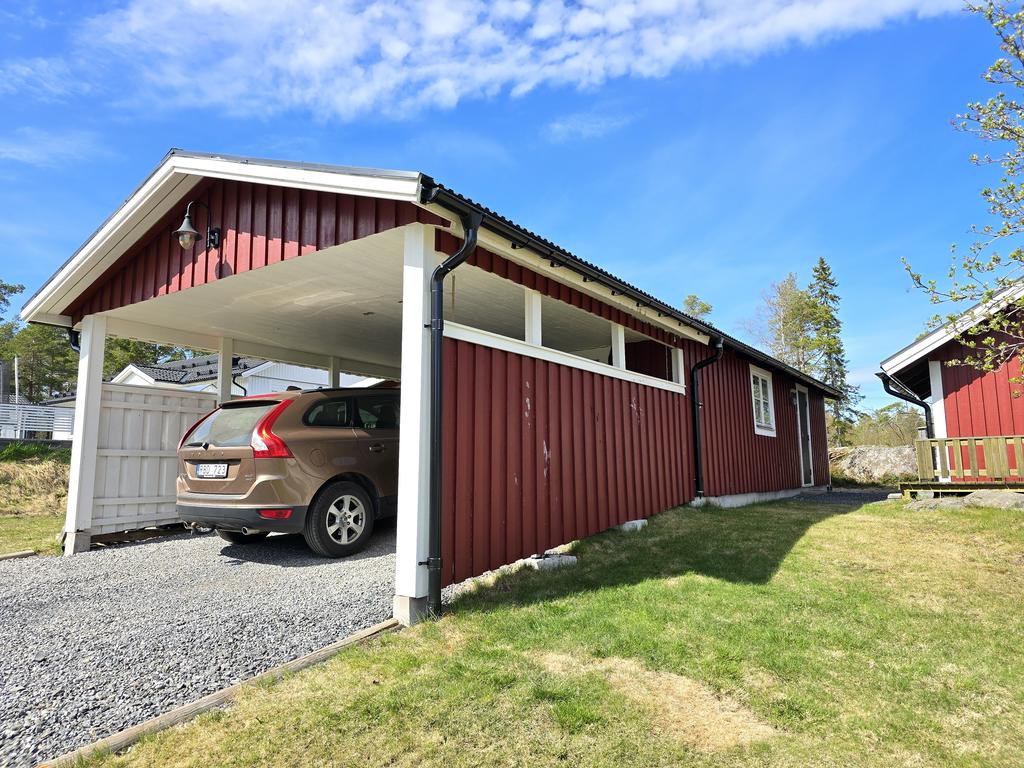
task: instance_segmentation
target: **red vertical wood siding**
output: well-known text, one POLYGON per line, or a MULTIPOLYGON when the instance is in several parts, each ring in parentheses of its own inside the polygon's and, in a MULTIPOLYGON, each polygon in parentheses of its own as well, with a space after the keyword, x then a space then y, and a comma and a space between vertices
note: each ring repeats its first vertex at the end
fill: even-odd
MULTIPOLYGON (((212 208, 212 225, 222 227, 222 247, 205 252, 201 244, 184 253, 172 233, 180 226, 186 202, 174 208, 82 295, 63 311, 77 322, 85 315, 109 310, 204 284, 414 222, 445 226, 445 221, 411 203, 221 180, 209 181, 195 189, 190 199, 200 199, 212 208)), ((197 205, 193 209, 195 227, 203 234, 207 225, 207 210, 197 205)))
POLYGON ((969 366, 948 366, 945 361, 962 358, 965 352, 958 342, 950 342, 934 353, 930 358, 942 362, 941 371, 947 437, 973 437, 1024 434, 1024 387, 1012 381, 1021 377, 1020 361, 1015 357, 994 371, 984 372, 969 366))
POLYGON ((517 559, 689 501, 694 493, 689 449, 687 406, 683 395, 448 338, 444 346, 445 365, 443 463, 443 550, 445 583, 457 582, 517 559))
MULTIPOLYGON (((720 361, 702 370, 700 394, 703 405, 701 423, 706 468, 705 493, 710 496, 776 491, 801 487, 796 408, 791 393, 797 383, 791 376, 772 370, 772 386, 776 425, 775 437, 758 435, 753 430, 753 410, 749 361, 732 351, 726 351, 720 361)), ((815 485, 828 484, 828 453, 825 423, 824 398, 820 392, 809 388, 809 418, 811 425, 812 465, 815 485)), ((688 366, 709 354, 708 347, 688 341, 684 353, 688 366)))
MULTIPOLYGON (((947 437, 975 437, 1017 435, 1024 434, 1024 387, 1013 380, 1021 377, 1020 359, 1014 357, 994 371, 981 371, 969 366, 945 364, 950 360, 961 359, 968 353, 959 342, 951 341, 930 355, 930 360, 940 361, 946 431, 947 437)), ((980 445, 976 449, 975 463, 980 470, 985 468, 984 452, 980 445)), ((953 478, 953 482, 986 482, 986 477, 953 478)), ((961 459, 965 468, 969 466, 969 446, 961 448, 961 459)), ((1007 456, 1009 468, 1016 468, 1016 455, 1009 449, 1007 456)), ((954 463, 951 450, 947 461, 954 463)))
MULTIPOLYGON (((453 583, 563 543, 594 534, 628 520, 644 518, 692 500, 695 490, 689 396, 448 338, 444 344, 445 385, 443 395, 443 550, 445 583, 453 583)), ((729 351, 720 362, 703 370, 701 377, 707 496, 790 490, 801 486, 796 409, 791 395, 796 381, 780 373, 772 373, 777 435, 773 438, 754 434, 749 362, 729 351)), ((824 398, 812 389, 809 396, 814 482, 819 486, 829 482, 824 398)), ((694 343, 684 352, 691 361, 707 354, 707 347, 694 343)))

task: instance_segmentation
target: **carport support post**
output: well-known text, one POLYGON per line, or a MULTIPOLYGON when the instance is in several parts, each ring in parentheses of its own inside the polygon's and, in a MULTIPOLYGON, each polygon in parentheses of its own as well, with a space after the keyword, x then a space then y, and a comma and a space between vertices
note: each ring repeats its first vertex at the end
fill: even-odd
POLYGON ((96 471, 106 328, 106 317, 98 315, 88 315, 82 321, 70 473, 65 527, 64 554, 70 555, 89 550, 96 471))
POLYGON ((328 388, 334 388, 338 387, 341 372, 340 367, 340 361, 338 357, 332 356, 329 359, 328 374, 328 388))
POLYGON ((234 343, 232 338, 222 337, 220 341, 217 375, 217 394, 218 404, 230 401, 233 396, 233 383, 232 378, 234 354, 234 343))
POLYGON ((431 274, 439 260, 434 248, 434 229, 421 224, 410 224, 405 231, 403 270, 403 314, 402 319, 401 404, 402 434, 399 449, 399 470, 394 617, 406 627, 419 622, 427 617, 428 583, 426 561, 428 556, 430 481, 429 473, 430 443, 430 313, 429 294, 431 274))

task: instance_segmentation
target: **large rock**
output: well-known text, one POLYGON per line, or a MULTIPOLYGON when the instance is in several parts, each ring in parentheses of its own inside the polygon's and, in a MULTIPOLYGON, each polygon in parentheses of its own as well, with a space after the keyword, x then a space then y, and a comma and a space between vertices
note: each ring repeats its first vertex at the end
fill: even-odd
POLYGON ((979 490, 966 495, 963 500, 967 506, 1003 509, 1024 509, 1024 493, 1001 490, 979 490))
POLYGON ((856 446, 830 449, 830 461, 833 475, 837 480, 846 479, 862 483, 908 481, 917 479, 917 465, 916 456, 913 446, 856 446))

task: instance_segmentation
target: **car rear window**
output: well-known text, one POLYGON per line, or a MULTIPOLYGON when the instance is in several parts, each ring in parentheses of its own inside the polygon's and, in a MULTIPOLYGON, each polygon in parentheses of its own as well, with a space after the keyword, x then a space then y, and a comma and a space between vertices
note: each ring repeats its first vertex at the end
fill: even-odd
POLYGON ((219 408, 204 419, 188 438, 186 446, 208 444, 219 447, 237 447, 249 445, 253 431, 259 422, 277 403, 269 401, 260 401, 252 403, 236 404, 219 408))

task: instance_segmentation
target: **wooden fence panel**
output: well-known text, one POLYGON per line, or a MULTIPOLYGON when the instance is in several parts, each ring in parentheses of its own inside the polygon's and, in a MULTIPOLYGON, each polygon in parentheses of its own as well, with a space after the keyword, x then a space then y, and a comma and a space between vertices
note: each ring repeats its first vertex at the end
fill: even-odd
POLYGON ((175 483, 177 475, 176 448, 182 434, 196 420, 216 407, 216 396, 208 393, 186 392, 164 388, 114 384, 104 384, 102 388, 96 464, 92 522, 88 532, 92 535, 133 530, 175 522, 175 483))

